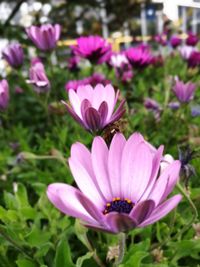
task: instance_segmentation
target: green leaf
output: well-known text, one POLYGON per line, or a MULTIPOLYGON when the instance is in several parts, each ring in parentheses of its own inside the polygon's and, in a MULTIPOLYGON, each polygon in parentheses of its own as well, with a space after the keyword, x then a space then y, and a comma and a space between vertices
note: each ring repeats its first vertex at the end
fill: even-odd
POLYGON ((20 183, 18 183, 18 186, 17 191, 15 195, 16 195, 16 199, 19 205, 19 207, 24 207, 29 206, 28 198, 26 189, 24 185, 20 183))
POLYGON ((68 242, 66 238, 63 238, 59 243, 57 247, 55 261, 55 267, 75 267, 74 263, 72 261, 71 257, 71 253, 70 248, 68 242))
POLYGON ((88 259, 90 259, 93 255, 95 253, 91 252, 86 253, 85 255, 78 258, 76 263, 76 267, 82 267, 83 262, 88 259))
POLYGON ((138 251, 136 253, 131 256, 127 262, 123 265, 121 266, 128 267, 141 267, 141 263, 142 259, 143 259, 149 255, 149 253, 148 252, 138 251))
POLYGON ((32 261, 25 259, 20 259, 16 261, 17 266, 20 267, 36 267, 36 263, 35 265, 32 261))
POLYGON ((28 242, 30 246, 36 247, 40 247, 49 241, 50 237, 51 237, 51 233, 47 232, 43 232, 35 226, 34 225, 31 231, 26 237, 27 238, 25 238, 27 242, 28 242))

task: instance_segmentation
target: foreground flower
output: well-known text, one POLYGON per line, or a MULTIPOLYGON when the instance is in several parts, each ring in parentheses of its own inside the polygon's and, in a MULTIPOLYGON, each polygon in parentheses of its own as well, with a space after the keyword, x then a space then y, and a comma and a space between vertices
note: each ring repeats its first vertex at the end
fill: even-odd
POLYGON ((126 51, 126 55, 128 59, 130 64, 134 67, 139 68, 145 67, 151 64, 153 59, 153 56, 148 48, 144 48, 139 46, 137 47, 130 48, 126 51))
POLYGON ((167 196, 171 193, 179 177, 180 161, 174 161, 168 164, 160 175, 159 172, 162 159, 163 145, 157 151, 151 144, 147 143, 139 133, 133 134, 127 141, 123 135, 118 132, 113 138, 109 149, 102 137, 96 137, 93 142, 91 152, 83 145, 79 143, 74 144, 71 149, 71 156, 69 160, 70 168, 79 189, 63 183, 56 183, 48 186, 47 193, 49 200, 62 212, 70 216, 76 217, 82 220, 85 226, 113 233, 125 232, 136 227, 143 227, 153 223, 161 219, 177 206, 181 199, 181 195, 176 195, 167 200, 167 196))
POLYGON ((83 58, 88 59, 91 63, 95 63, 100 64, 107 61, 110 56, 111 52, 111 45, 110 45, 102 38, 98 36, 89 36, 87 37, 81 37, 77 39, 77 45, 72 47, 73 51, 74 54, 83 58))
POLYGON ((24 53, 22 47, 19 43, 15 43, 8 45, 3 51, 2 53, 3 57, 8 63, 11 67, 16 68, 20 67, 23 63, 24 57, 24 53))
POLYGON ((189 46, 196 46, 199 40, 198 36, 197 35, 190 32, 189 34, 188 32, 188 36, 186 40, 186 44, 189 46))
POLYGON ((9 87, 7 81, 8 80, 2 79, 4 80, 0 80, 0 110, 5 110, 7 108, 9 101, 9 87))
POLYGON ((116 105, 119 94, 118 90, 116 94, 114 88, 109 84, 104 87, 102 84, 98 84, 93 88, 91 85, 79 86, 76 92, 72 89, 69 90, 69 99, 71 106, 63 101, 68 111, 75 120, 79 123, 86 129, 91 132, 96 132, 102 130, 109 124, 113 123, 121 118, 125 111, 124 104, 125 104, 125 100, 122 101, 116 111, 114 113, 114 109, 116 105))
POLYGON ((40 26, 32 26, 26 29, 26 32, 28 36, 32 41, 35 45, 36 47, 43 51, 46 51, 51 50, 55 48, 58 40, 59 40, 61 31, 61 27, 59 24, 55 24, 54 26, 50 24, 46 24, 39 27, 40 26))
POLYGON ((50 90, 50 83, 46 75, 45 71, 44 66, 41 61, 37 58, 33 59, 32 58, 31 67, 29 71, 29 74, 30 80, 26 81, 29 83, 33 85, 34 85, 34 90, 38 93, 44 93, 50 90))
POLYGON ((183 103, 187 103, 188 102, 193 98, 194 92, 196 89, 196 85, 194 83, 190 82, 184 83, 185 82, 178 80, 180 79, 176 79, 175 85, 174 85, 172 89, 179 101, 183 103))

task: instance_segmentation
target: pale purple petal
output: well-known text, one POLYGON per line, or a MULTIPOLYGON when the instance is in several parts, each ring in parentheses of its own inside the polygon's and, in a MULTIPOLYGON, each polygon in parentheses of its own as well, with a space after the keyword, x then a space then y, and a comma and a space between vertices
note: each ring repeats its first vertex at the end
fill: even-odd
POLYGON ((60 183, 56 183, 49 185, 47 191, 47 195, 49 199, 56 207, 58 209, 69 216, 71 216, 79 218, 90 223, 96 223, 96 220, 90 216, 90 215, 85 209, 80 202, 76 196, 77 192, 81 194, 81 192, 77 189, 69 185, 60 183))
POLYGON ((179 161, 175 161, 167 167, 162 173, 157 180, 154 186, 152 191, 148 197, 148 199, 151 199, 155 201, 156 206, 160 203, 170 194, 176 183, 179 177, 180 166, 180 162, 179 161))
POLYGON ((138 227, 144 227, 150 224, 152 224, 159 220, 168 214, 173 209, 177 206, 180 201, 181 201, 182 197, 180 194, 177 194, 160 205, 154 210, 149 218, 141 223, 138 227))
POLYGON ((91 152, 92 158, 92 162, 94 173, 96 174, 97 182, 102 193, 107 200, 108 202, 112 200, 112 196, 111 187, 109 180, 108 167, 108 148, 103 138, 99 137, 95 137, 94 141, 93 142, 91 152))
POLYGON ((130 218, 129 215, 122 213, 113 212, 106 215, 106 221, 112 230, 113 232, 117 233, 122 232, 126 232, 136 227, 137 223, 134 219, 130 218))
MULTIPOLYGON (((73 157, 69 158, 69 163, 70 169, 78 187, 85 195, 87 195, 90 200, 95 202, 97 206, 103 210, 105 202, 103 199, 102 195, 99 191, 99 189, 97 184, 95 178, 92 173, 91 166, 89 166, 84 163, 83 165, 83 158, 82 160, 80 155, 77 159, 74 156, 75 150, 72 154, 73 157)), ((88 156, 88 160, 91 160, 89 155, 86 151, 85 157, 87 158, 88 156)), ((83 147, 78 146, 78 150, 79 148, 80 149, 80 153, 82 153, 83 147)), ((73 150, 77 148, 75 147, 74 146, 73 150)))
POLYGON ((101 120, 99 112, 95 109, 91 107, 86 110, 84 118, 83 118, 85 122, 88 126, 88 129, 94 132, 100 130, 101 122, 101 120))
POLYGON ((112 193, 113 197, 120 197, 121 195, 121 162, 123 150, 126 143, 126 139, 125 138, 122 134, 118 133, 116 134, 115 134, 110 145, 108 160, 108 166, 109 176, 111 188, 112 193))
POLYGON ((154 201, 150 200, 146 200, 144 201, 139 203, 135 205, 133 209, 131 211, 129 215, 132 218, 139 224, 149 217, 150 213, 151 214, 155 207, 155 205, 154 201))

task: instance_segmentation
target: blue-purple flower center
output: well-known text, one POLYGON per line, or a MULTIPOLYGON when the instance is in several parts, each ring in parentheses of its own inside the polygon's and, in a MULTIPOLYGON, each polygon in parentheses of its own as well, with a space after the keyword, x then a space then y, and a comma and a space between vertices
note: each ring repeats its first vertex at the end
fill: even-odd
POLYGON ((112 201, 107 203, 105 207, 105 210, 103 212, 104 215, 109 213, 112 212, 125 213, 129 214, 132 209, 134 205, 130 199, 124 198, 126 199, 122 199, 118 197, 117 198, 113 198, 113 200, 112 201))

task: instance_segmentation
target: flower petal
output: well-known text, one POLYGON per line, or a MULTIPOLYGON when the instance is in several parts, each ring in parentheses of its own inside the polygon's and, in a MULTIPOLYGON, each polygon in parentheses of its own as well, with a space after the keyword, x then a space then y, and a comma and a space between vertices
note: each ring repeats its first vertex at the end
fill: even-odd
MULTIPOLYGON (((85 164, 80 157, 77 159, 73 157, 72 157, 68 159, 69 163, 69 166, 77 185, 82 192, 86 195, 87 195, 90 200, 94 202, 98 205, 99 208, 103 209, 103 208, 105 204, 106 200, 103 200, 103 197, 95 181, 95 177, 93 176, 91 172, 90 167, 85 164)), ((87 158, 88 156, 85 152, 85 157, 87 158)))
POLYGON ((147 185, 148 185, 152 170, 152 161, 153 159, 152 154, 148 146, 145 142, 141 142, 141 135, 135 136, 133 136, 129 142, 128 141, 127 142, 123 152, 122 161, 123 165, 121 169, 122 175, 122 179, 121 183, 122 191, 124 198, 130 198, 135 204, 139 200, 143 193, 147 185), (129 143, 129 149, 127 145, 129 143))
POLYGON ((146 200, 144 201, 139 203, 135 205, 131 212, 130 212, 129 216, 135 220, 139 224, 149 217, 150 213, 151 214, 155 207, 155 205, 154 201, 150 200, 146 200))
POLYGON ((99 114, 100 114, 101 122, 101 127, 103 128, 106 124, 107 117, 108 113, 108 106, 106 102, 104 101, 103 101, 100 106, 98 110, 99 114))
POLYGON ((81 195, 81 193, 79 190, 69 185, 61 183, 55 183, 49 185, 47 191, 47 195, 49 199, 52 203, 58 209, 62 212, 70 216, 72 216, 83 220, 89 223, 96 223, 96 220, 89 215, 89 214, 82 205, 76 195, 78 191, 81 195))
POLYGON ((120 133, 116 133, 114 136, 110 145, 109 152, 108 161, 108 165, 109 177, 111 188, 113 198, 114 197, 120 197, 121 195, 121 164, 122 154, 126 141, 125 137, 121 134, 120 133))
POLYGON ((158 150, 154 152, 153 164, 151 176, 149 180, 149 182, 144 192, 139 201, 142 201, 146 199, 151 191, 152 191, 152 189, 158 176, 158 173, 160 168, 160 164, 162 157, 164 146, 160 146, 158 150))
POLYGON ((94 141, 93 142, 91 152, 93 169, 96 176, 97 182, 102 193, 108 202, 112 199, 112 196, 110 183, 108 173, 108 148, 103 138, 99 137, 95 137, 94 141))
POLYGON ((167 167, 159 177, 156 182, 151 192, 148 197, 148 199, 151 199, 155 201, 156 206, 166 198, 171 192, 175 185, 177 181, 180 168, 180 162, 178 161, 174 161, 172 164, 167 167))
POLYGON ((100 130, 101 122, 100 116, 99 112, 95 109, 91 107, 86 110, 84 119, 86 124, 88 125, 89 130, 93 131, 94 132, 100 130))
POLYGON ((136 227, 137 224, 136 221, 128 216, 129 215, 122 213, 112 212, 106 215, 106 220, 108 224, 109 225, 111 230, 115 233, 124 232, 126 232, 136 227))
POLYGON ((81 104, 81 102, 78 96, 74 90, 72 89, 70 89, 68 93, 69 97, 69 100, 72 107, 75 113, 82 119, 81 112, 81 108, 80 110, 81 104))
POLYGON ((177 206, 180 201, 181 201, 182 197, 180 194, 177 194, 160 205, 154 210, 149 218, 141 223, 138 227, 143 227, 153 223, 159 220, 165 216, 173 209, 177 206))

